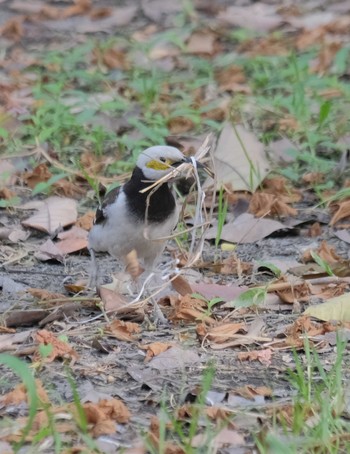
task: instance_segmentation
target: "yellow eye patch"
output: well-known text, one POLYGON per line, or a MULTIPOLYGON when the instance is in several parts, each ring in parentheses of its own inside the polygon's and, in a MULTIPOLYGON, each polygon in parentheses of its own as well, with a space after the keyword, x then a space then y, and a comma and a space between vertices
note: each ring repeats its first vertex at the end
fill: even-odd
POLYGON ((168 158, 165 162, 162 162, 157 160, 153 160, 149 161, 146 165, 146 167, 156 170, 165 170, 169 169, 170 166, 171 168, 172 160, 171 162, 168 158))

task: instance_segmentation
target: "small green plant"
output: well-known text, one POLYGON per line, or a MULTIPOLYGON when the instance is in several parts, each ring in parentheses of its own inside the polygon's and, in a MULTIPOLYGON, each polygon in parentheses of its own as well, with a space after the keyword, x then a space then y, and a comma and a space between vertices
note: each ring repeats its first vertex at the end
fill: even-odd
POLYGON ((38 409, 39 403, 39 398, 37 392, 35 380, 30 370, 26 364, 22 361, 15 357, 7 354, 0 354, 0 363, 5 365, 11 369, 15 373, 19 376, 25 385, 27 390, 29 401, 29 409, 28 420, 26 425, 22 431, 22 435, 20 440, 14 444, 13 449, 14 447, 15 453, 19 451, 31 429, 38 409))
POLYGON ((233 307, 237 308, 242 307, 251 307, 258 306, 264 303, 266 299, 267 295, 267 287, 262 288, 261 286, 256 288, 252 288, 242 293, 235 299, 227 304, 227 307, 233 307))
POLYGON ((191 295, 193 298, 196 298, 204 301, 207 305, 207 311, 205 312, 205 316, 210 316, 212 313, 213 307, 220 302, 224 301, 223 300, 222 298, 218 297, 213 298, 209 300, 204 297, 203 295, 196 293, 195 293, 191 295))
POLYGON ((295 389, 297 393, 293 401, 291 414, 292 422, 283 421, 283 415, 279 418, 275 415, 273 429, 267 434, 262 442, 257 440, 257 445, 261 454, 278 454, 281 446, 283 445, 283 452, 289 453, 314 454, 336 454, 340 452, 348 452, 350 447, 347 434, 350 428, 349 422, 341 417, 344 410, 344 392, 342 371, 344 363, 346 348, 346 344, 338 335, 336 347, 336 358, 331 368, 326 370, 322 363, 319 355, 311 345, 309 340, 306 336, 304 342, 305 360, 303 361, 298 353, 294 350, 295 369, 288 369, 288 380, 295 389))
MULTIPOLYGON (((146 437, 145 441, 148 449, 151 454, 158 454, 166 452, 167 442, 173 442, 187 454, 194 454, 201 451, 198 449, 204 449, 206 453, 216 452, 210 448, 210 443, 218 431, 224 427, 213 427, 212 423, 207 419, 205 422, 203 439, 200 447, 193 447, 193 439, 203 430, 204 409, 206 402, 206 398, 212 385, 215 373, 215 369, 213 365, 209 365, 204 372, 199 389, 201 389, 196 399, 195 403, 191 404, 190 410, 191 415, 187 421, 179 420, 175 412, 168 411, 164 398, 161 406, 159 418, 159 439, 156 447, 149 438, 146 437)), ((222 425, 225 426, 227 422, 222 425)))
POLYGON ((334 274, 329 264, 323 259, 314 251, 311 251, 311 255, 314 261, 330 276, 334 276, 334 274))

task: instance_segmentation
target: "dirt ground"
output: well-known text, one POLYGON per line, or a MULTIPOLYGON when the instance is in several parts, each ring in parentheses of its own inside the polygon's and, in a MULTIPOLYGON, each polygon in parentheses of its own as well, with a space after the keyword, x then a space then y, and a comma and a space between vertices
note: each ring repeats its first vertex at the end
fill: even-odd
MULTIPOLYGON (((75 304, 72 310, 43 325, 33 322, 13 324, 17 333, 26 331, 31 333, 26 340, 10 350, 29 364, 36 347, 35 332, 40 328, 68 338, 69 344, 77 353, 77 358, 71 363, 63 359, 39 365, 38 375, 52 402, 57 405, 73 401, 73 390, 67 380, 67 366, 71 372, 82 403, 117 397, 123 401, 131 412, 130 423, 118 425, 116 434, 98 437, 97 442, 101 452, 112 453, 133 448, 148 430, 152 415, 159 415, 162 404, 172 410, 188 402, 192 402, 208 366, 214 366, 215 375, 206 398, 206 405, 223 407, 233 415, 235 429, 246 437, 244 446, 220 448, 219 453, 250 453, 257 452, 253 435, 259 432, 267 419, 268 410, 290 403, 296 392, 288 379, 287 369, 296 369, 292 348, 274 348, 279 340, 285 339, 287 330, 300 316, 305 307, 319 302, 318 296, 312 296, 305 302, 286 303, 271 293, 263 304, 235 311, 220 303, 212 310, 216 321, 242 322, 261 325, 256 341, 225 348, 214 348, 198 335, 196 321, 179 321, 155 327, 152 317, 153 305, 149 303, 144 305, 141 320, 138 313, 128 313, 124 320, 140 321, 141 331, 131 342, 123 341, 105 333, 107 323, 99 308, 88 300, 98 296, 91 291, 80 293, 86 300, 75 304), (270 396, 257 396, 253 399, 233 398, 235 389, 246 387, 266 387, 272 390, 270 396), (155 342, 172 343, 172 348, 145 363, 146 351, 139 346, 155 342), (240 353, 258 349, 270 349, 274 352, 268 361, 244 361, 238 358, 240 353)), ((222 275, 209 266, 199 269, 194 268, 183 274, 191 284, 210 284, 239 286, 264 285, 272 280, 272 275, 259 262, 273 263, 284 272, 300 264, 301 255, 308 249, 316 249, 325 239, 345 261, 350 259, 348 244, 335 236, 332 228, 328 227, 330 216, 327 209, 315 208, 314 198, 310 197, 310 203, 298 205, 300 223, 290 230, 280 231, 251 244, 237 244, 234 254, 240 261, 252 263, 254 272, 239 276, 235 273, 222 275), (308 229, 317 219, 321 224, 323 233, 315 238, 308 236, 308 229)), ((86 250, 71 254, 61 263, 53 260, 42 262, 35 258, 34 254, 47 238, 47 234, 31 230, 31 236, 23 243, 3 242, 1 246, 0 301, 3 322, 13 311, 41 309, 37 299, 26 292, 28 288, 42 289, 74 298, 64 286, 88 279, 90 260, 86 250)), ((34 55, 48 49, 67 49, 82 41, 84 34, 74 29, 81 24, 79 15, 56 21, 22 22, 26 37, 19 42, 22 50, 34 55)), ((118 27, 118 34, 128 36, 157 22, 163 25, 172 24, 177 6, 167 2, 162 15, 152 19, 152 13, 145 14, 141 4, 148 4, 155 12, 161 3, 132 1, 128 2, 117 2, 117 8, 134 7, 138 10, 132 21, 118 27)), ((17 17, 30 12, 30 3, 5 1, 0 2, 0 27, 17 17)), ((326 339, 313 337, 325 369, 330 368, 336 356, 334 336, 326 339)), ((201 21, 215 27, 214 13, 232 2, 224 1, 194 3, 201 21)), ((0 366, 1 375, 0 382, 2 395, 11 390, 20 380, 8 367, 0 366)), ((0 211, 0 220, 3 225, 17 226, 29 213, 10 209, 0 211)), ((233 253, 216 250, 212 240, 204 245, 203 262, 213 263, 213 257, 219 263, 233 253)), ((107 283, 118 265, 109 256, 100 256, 99 260, 103 281, 107 283)), ((25 414, 25 406, 0 406, 0 415, 15 419, 25 414)), ((95 31, 91 35, 103 41, 115 33, 114 27, 95 31)), ((350 375, 347 366, 350 352, 346 351, 344 358, 344 379, 350 375)), ((167 316, 170 312, 169 301, 162 301, 159 306, 167 316)), ((81 214, 94 207, 95 201, 89 200, 81 209, 81 214)), ((177 293, 170 285, 163 293, 167 296, 179 297, 177 293)), ((99 7, 116 7, 116 2, 98 2, 99 7)), ((318 8, 323 11, 328 3, 318 1, 318 8)), ((166 251, 162 263, 169 261, 170 252, 166 251)), ((243 6, 252 4, 246 0, 234 3, 243 6)), ((304 351, 299 349, 301 361, 305 361, 304 351)), ((51 446, 40 452, 53 452, 51 446)), ((176 248, 175 242, 171 242, 170 250, 176 248)), ((59 2, 47 2, 50 7, 59 2)), ((31 452, 23 447, 20 452, 31 452)))

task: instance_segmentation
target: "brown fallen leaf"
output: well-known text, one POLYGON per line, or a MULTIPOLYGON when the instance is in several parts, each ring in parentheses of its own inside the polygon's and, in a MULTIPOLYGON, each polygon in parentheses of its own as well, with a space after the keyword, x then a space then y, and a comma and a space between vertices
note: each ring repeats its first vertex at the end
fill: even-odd
POLYGON ((325 181, 326 176, 324 173, 318 172, 310 172, 303 175, 302 180, 306 183, 312 185, 316 185, 321 183, 325 181))
MULTIPOLYGON (((9 200, 10 200, 16 196, 16 193, 7 188, 0 188, 0 199, 9 200)), ((0 180, 2 176, 0 174, 0 180)), ((1 185, 1 180, 0 183, 1 185)))
POLYGON ((88 248, 88 232, 80 227, 74 226, 68 230, 59 233, 57 236, 61 241, 56 242, 55 244, 57 248, 62 254, 63 256, 68 254, 82 250, 88 248))
POLYGON ((183 296, 185 295, 194 293, 190 284, 183 276, 179 275, 177 276, 171 280, 171 284, 174 290, 183 296))
POLYGON ((93 58, 92 62, 95 64, 99 64, 101 63, 109 69, 121 69, 125 70, 129 69, 130 65, 127 59, 127 54, 124 50, 113 48, 102 49, 98 47, 93 50, 93 58))
POLYGON ((247 385, 243 387, 236 388, 231 392, 246 399, 255 400, 253 399, 257 396, 271 397, 273 393, 272 394, 272 389, 266 386, 259 386, 257 387, 249 385, 247 385))
POLYGON ((141 328, 139 324, 131 322, 126 322, 119 320, 114 320, 107 326, 105 331, 106 333, 115 337, 120 340, 125 341, 132 342, 136 340, 136 335, 141 332, 141 328))
POLYGON ((338 51, 342 48, 342 44, 341 40, 333 40, 329 42, 325 42, 321 43, 321 47, 318 55, 311 65, 310 72, 319 74, 320 75, 324 75, 326 71, 330 68, 334 61, 336 55, 338 51))
POLYGON ((61 298, 65 300, 66 296, 60 293, 57 293, 51 292, 45 289, 37 288, 27 288, 26 291, 30 294, 36 298, 41 300, 42 301, 53 300, 60 299, 61 298))
POLYGON ((218 14, 218 20, 240 27, 260 32, 267 32, 272 30, 279 26, 283 21, 283 17, 276 13, 276 8, 272 5, 267 4, 260 2, 243 6, 229 6, 218 14))
MULTIPOLYGON (((27 389, 25 384, 19 384, 11 391, 1 397, 1 403, 6 406, 9 405, 17 405, 23 402, 29 402, 28 398, 27 389)), ((35 379, 36 391, 41 403, 41 404, 50 402, 49 398, 44 388, 42 383, 39 379, 35 379)))
POLYGON ((164 352, 173 346, 171 343, 157 342, 153 342, 153 343, 145 345, 139 344, 139 348, 143 350, 147 350, 146 355, 144 362, 146 363, 150 361, 153 357, 158 355, 163 352, 164 352))
POLYGON ((253 270, 253 264, 251 263, 241 261, 236 255, 237 254, 233 254, 228 257, 221 262, 219 273, 227 275, 231 275, 231 274, 240 276, 246 275, 250 275, 253 270))
POLYGON ((283 202, 288 204, 293 203, 299 202, 302 198, 301 192, 291 186, 287 179, 283 177, 267 177, 263 182, 262 186, 263 188, 263 192, 266 193, 273 194, 279 198, 283 202))
MULTIPOLYGON (((159 419, 155 416, 151 416, 151 420, 148 435, 148 440, 157 451, 158 453, 160 450, 160 424, 159 419)), ((175 444, 168 441, 162 441, 161 447, 162 446, 161 450, 166 454, 185 454, 185 452, 182 448, 175 444)), ((169 423, 166 425, 169 426, 169 423)))
POLYGON ((212 324, 215 323, 214 319, 207 315, 207 304, 201 299, 196 298, 191 296, 192 295, 186 294, 188 295, 182 296, 175 300, 170 300, 173 310, 171 314, 169 315, 169 319, 175 322, 182 321, 186 320, 192 322, 204 322, 208 324, 212 324))
POLYGON ((123 307, 127 306, 127 301, 122 294, 114 290, 107 288, 103 286, 99 286, 97 290, 98 294, 102 301, 104 305, 104 310, 108 313, 117 311, 123 307))
MULTIPOLYGON (((68 198, 62 198, 54 196, 42 201, 38 204, 38 211, 27 219, 22 221, 22 225, 49 233, 51 235, 61 228, 68 226, 75 223, 77 219, 77 203, 75 200, 68 198)), ((22 208, 26 208, 25 204, 22 208)))
POLYGON ((216 71, 215 78, 218 84, 220 91, 226 91, 241 92, 240 88, 247 87, 248 91, 250 88, 244 84, 246 84, 246 79, 244 71, 242 67, 235 65, 230 65, 232 66, 225 67, 221 69, 216 71))
POLYGON ((34 355, 35 361, 44 362, 51 362, 58 358, 67 358, 74 362, 78 359, 78 355, 76 352, 68 343, 61 340, 48 330, 38 330, 35 336, 37 341, 40 345, 52 345, 52 351, 46 356, 42 356, 40 352, 40 348, 39 347, 34 355))
POLYGON ((10 327, 31 326, 39 322, 47 317, 50 313, 49 311, 41 310, 17 310, 19 311, 14 310, 9 312, 5 319, 6 325, 10 327))
POLYGON ((37 166, 31 171, 23 172, 21 176, 22 180, 32 189, 39 183, 48 181, 52 176, 52 174, 49 170, 46 163, 42 163, 37 166))
MULTIPOLYGON (((270 166, 263 144, 259 142, 255 135, 238 124, 234 125, 227 121, 221 132, 214 154, 214 161, 217 180, 215 189, 219 190, 222 185, 231 185, 235 191, 254 191, 264 179, 269 172, 270 166)), ((213 185, 212 179, 208 178, 204 183, 204 187, 213 185)))
POLYGON ((55 260, 59 262, 63 263, 65 258, 63 253, 59 250, 56 244, 50 239, 49 239, 43 243, 39 248, 39 250, 34 253, 35 258, 42 261, 55 260))
POLYGON ((322 234, 322 230, 321 226, 319 222, 315 222, 309 227, 308 232, 308 236, 314 238, 319 236, 322 234))
POLYGON ((306 334, 311 337, 321 335, 325 333, 325 328, 322 323, 318 323, 311 320, 310 316, 306 315, 302 315, 302 316, 295 320, 294 323, 286 328, 285 332, 288 338, 299 340, 303 343, 303 339, 301 339, 302 334, 306 334))
POLYGON ((336 210, 335 211, 332 218, 330 222, 330 226, 334 226, 339 221, 349 217, 350 215, 350 200, 343 200, 345 201, 338 202, 331 205, 330 207, 332 211, 336 210))
POLYGON ((75 224, 76 226, 88 231, 92 228, 95 216, 95 212, 91 210, 87 212, 82 216, 78 218, 75 224))
MULTIPOLYGON (((232 222, 225 224, 222 229, 221 238, 222 240, 233 243, 253 243, 262 239, 277 231, 290 229, 290 227, 278 221, 265 218, 257 218, 249 213, 243 213, 232 222)), ((205 235, 207 239, 215 239, 217 234, 217 227, 213 227, 208 229, 205 235)))
POLYGON ((287 285, 286 287, 280 289, 276 289, 276 293, 283 302, 293 304, 297 302, 305 302, 309 301, 311 293, 311 288, 307 282, 287 282, 286 283, 283 278, 281 283, 285 282, 287 285))
MULTIPOLYGON (((338 264, 345 260, 344 259, 336 253, 335 249, 334 247, 329 245, 326 240, 323 240, 316 252, 325 262, 331 265, 334 264, 338 264)), ((311 254, 311 250, 309 249, 304 252, 302 259, 303 262, 306 263, 314 261, 314 260, 311 254)))
POLYGON ((268 365, 272 364, 271 363, 272 351, 271 349, 265 349, 261 350, 255 350, 246 352, 242 352, 238 353, 238 359, 241 361, 258 361, 263 364, 268 365))
POLYGON ((180 116, 179 116, 171 118, 168 122, 168 127, 171 133, 174 134, 179 134, 190 131, 190 130, 194 129, 195 125, 193 121, 190 119, 186 117, 180 116))
POLYGON ((215 44, 217 39, 217 35, 209 30, 204 30, 200 31, 194 31, 187 42, 186 52, 191 54, 208 55, 214 55, 216 48, 215 44))
MULTIPOLYGON (((97 437, 104 435, 112 434, 116 433, 116 423, 125 424, 129 421, 131 415, 129 410, 121 400, 114 398, 109 400, 105 399, 101 400, 96 404, 90 402, 83 404, 83 408, 88 424, 91 424, 92 428, 90 429, 93 437, 97 437)), ((75 415, 77 412, 76 407, 71 405, 71 410, 75 415)))
POLYGON ((205 324, 201 324, 197 326, 196 330, 197 334, 202 341, 207 340, 213 343, 220 344, 228 341, 233 339, 233 335, 237 333, 243 334, 247 332, 247 327, 246 323, 242 322, 240 323, 221 323, 216 326, 208 328, 205 324))
POLYGON ((24 30, 23 23, 25 19, 25 15, 18 15, 18 16, 8 19, 0 28, 0 35, 10 40, 12 40, 16 42, 20 40, 24 35, 24 30))
POLYGON ((280 217, 285 216, 296 216, 297 210, 291 207, 274 195, 269 193, 260 192, 256 192, 252 196, 249 207, 249 212, 257 217, 272 216, 276 216, 280 217))

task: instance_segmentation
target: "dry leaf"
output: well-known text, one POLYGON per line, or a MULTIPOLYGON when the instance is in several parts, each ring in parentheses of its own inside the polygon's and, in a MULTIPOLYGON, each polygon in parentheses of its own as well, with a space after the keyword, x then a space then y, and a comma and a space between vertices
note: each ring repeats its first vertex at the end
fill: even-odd
POLYGON ((249 207, 249 212, 253 214, 257 217, 263 217, 267 215, 272 216, 294 216, 297 214, 297 210, 291 207, 272 194, 260 192, 256 192, 252 196, 249 207))
POLYGON ((190 130, 194 129, 195 125, 193 121, 190 119, 186 117, 178 116, 179 117, 174 117, 169 120, 168 123, 168 127, 169 129, 172 134, 179 134, 190 131, 190 130))
MULTIPOLYGON (((28 402, 28 398, 27 389, 25 384, 19 384, 11 391, 1 397, 1 403, 6 406, 11 405, 17 405, 23 402, 28 402)), ((35 379, 36 391, 41 403, 50 403, 49 398, 44 388, 42 383, 39 379, 35 379)))
POLYGON ((10 40, 17 41, 19 41, 24 35, 24 31, 23 24, 25 17, 26 16, 18 16, 8 19, 0 28, 0 35, 10 40))
POLYGON ((60 252, 63 256, 68 254, 82 250, 88 247, 88 232, 80 227, 74 226, 66 231, 60 232, 57 236, 61 241, 55 243, 55 245, 60 252))
POLYGON ((283 18, 277 14, 275 6, 259 2, 243 6, 230 6, 218 14, 218 19, 224 22, 235 26, 252 30, 256 32, 268 32, 278 27, 283 22, 283 18))
POLYGON ((195 31, 190 37, 187 43, 187 47, 186 49, 187 53, 205 55, 213 55, 215 52, 215 44, 217 37, 213 32, 209 31, 195 31))
POLYGON ((193 292, 192 288, 188 281, 183 277, 183 276, 179 275, 177 277, 171 280, 171 284, 174 290, 178 293, 183 296, 188 294, 192 294, 193 292))
POLYGON ((288 303, 294 304, 296 302, 307 302, 310 298, 311 290, 307 282, 299 282, 294 285, 291 281, 288 286, 283 289, 275 291, 279 297, 283 302, 288 303))
POLYGON ((48 239, 45 243, 40 246, 38 251, 34 253, 35 258, 42 261, 55 260, 60 261, 58 262, 64 263, 64 256, 55 243, 50 239, 48 239))
POLYGON ((111 335, 115 337, 120 340, 125 341, 132 342, 136 340, 136 336, 135 335, 141 332, 141 328, 139 324, 130 322, 126 322, 119 320, 115 320, 109 324, 106 328, 106 333, 111 335))
MULTIPOLYGON (((287 226, 278 221, 264 218, 256 218, 251 214, 247 213, 243 213, 232 222, 224 225, 222 231, 221 236, 221 240, 233 243, 253 243, 262 239, 279 230, 289 229, 290 227, 287 226)), ((206 235, 206 239, 212 239, 216 238, 217 231, 217 227, 214 227, 207 230, 206 235)))
POLYGON ((322 230, 321 226, 319 222, 315 222, 309 227, 308 232, 308 236, 313 238, 318 237, 321 235, 322 235, 322 230))
POLYGON ((82 216, 78 218, 75 224, 76 226, 88 231, 92 228, 95 216, 95 212, 91 210, 92 211, 89 211, 82 216))
POLYGON ((302 196, 300 191, 296 189, 291 186, 286 178, 282 177, 273 177, 271 178, 266 178, 263 182, 263 192, 266 193, 273 194, 279 198, 282 201, 286 203, 293 203, 301 201, 302 196))
POLYGON ((255 350, 247 352, 242 352, 238 353, 238 359, 242 361, 256 361, 256 360, 263 364, 269 365, 271 364, 272 350, 270 349, 266 349, 262 350, 255 350))
POLYGON ((303 175, 302 180, 306 183, 312 185, 316 185, 321 183, 325 181, 326 174, 319 172, 310 172, 303 175))
POLYGON ((149 362, 154 356, 156 356, 172 347, 173 345, 169 343, 157 342, 153 342, 153 343, 146 345, 139 345, 139 349, 140 348, 147 351, 145 359, 145 363, 149 362))
MULTIPOLYGON (((254 134, 248 131, 241 125, 233 125, 227 121, 220 135, 214 154, 214 158, 217 181, 217 191, 224 184, 231 185, 234 191, 254 191, 264 179, 270 170, 270 166, 265 153, 263 144, 258 141, 254 134)), ((204 184, 204 188, 212 185, 212 179, 207 179, 204 184)))
POLYGON ((98 287, 98 294, 104 304, 104 309, 106 313, 109 313, 117 311, 123 307, 127 307, 127 301, 122 294, 111 289, 107 288, 103 286, 98 287))
MULTIPOLYGON (((234 253, 222 261, 219 272, 222 274, 229 275, 233 274, 239 276, 246 275, 250 275, 253 270, 253 264, 251 263, 241 261, 234 253)), ((216 264, 215 267, 216 269, 216 264)))
POLYGON ((39 183, 48 181, 52 176, 52 174, 48 169, 46 163, 41 163, 43 164, 40 164, 31 171, 22 173, 21 177, 26 184, 32 189, 39 183))
POLYGON ((36 334, 36 339, 39 344, 48 345, 52 345, 52 351, 48 355, 43 357, 40 352, 40 349, 38 349, 34 356, 36 361, 45 362, 51 362, 58 358, 68 358, 74 362, 78 359, 78 355, 72 347, 68 343, 63 341, 58 338, 52 333, 47 330, 39 330, 36 334))
POLYGON ((336 320, 344 322, 350 322, 350 296, 349 292, 344 294, 330 299, 323 303, 319 304, 315 306, 311 306, 306 309, 304 313, 305 315, 317 318, 321 320, 327 321, 336 320))
POLYGON ((183 320, 190 321, 190 322, 201 321, 206 323, 211 324, 215 323, 214 319, 206 314, 207 305, 203 300, 196 298, 192 297, 188 293, 187 295, 179 297, 176 301, 172 303, 173 309, 173 313, 169 317, 169 319, 175 322, 183 320))
POLYGON ((57 232, 59 229, 75 223, 77 219, 77 203, 75 200, 68 198, 61 198, 54 196, 40 202, 38 212, 22 222, 24 226, 32 228, 49 233, 51 235, 57 232))
MULTIPOLYGON (((128 422, 130 418, 130 412, 123 402, 118 399, 114 398, 109 400, 105 399, 99 401, 97 404, 88 402, 82 405, 87 419, 88 424, 92 424, 91 432, 92 436, 97 437, 104 435, 112 434, 116 433, 116 423, 122 423, 124 424, 128 422)), ((76 413, 76 408, 72 407, 73 412, 76 413)))
MULTIPOLYGON (((331 265, 333 264, 337 264, 341 263, 345 260, 344 259, 336 253, 335 248, 329 245, 326 240, 323 240, 316 252, 325 262, 331 265)), ((302 259, 304 263, 313 262, 314 260, 311 254, 311 250, 309 249, 304 252, 302 259)))
POLYGON ((343 200, 345 201, 335 203, 333 206, 338 208, 337 209, 332 218, 330 222, 330 226, 334 226, 335 224, 341 220, 349 217, 350 215, 350 200, 343 200))
POLYGON ((245 85, 246 79, 243 68, 235 65, 230 65, 232 66, 222 68, 215 73, 215 78, 217 82, 220 91, 224 91, 243 92, 249 95, 250 91, 250 87, 245 85), (244 87, 245 87, 245 91, 242 91, 244 87))
POLYGON ((239 333, 243 334, 247 332, 247 328, 246 323, 242 322, 240 323, 228 323, 218 324, 217 326, 208 328, 205 324, 201 324, 197 326, 196 331, 201 340, 205 339, 211 342, 219 344, 233 339, 235 334, 239 333))
POLYGON ((60 293, 54 293, 49 291, 45 289, 37 288, 27 288, 26 291, 36 298, 41 300, 42 301, 54 300, 59 299, 61 298, 65 300, 66 296, 60 293))

